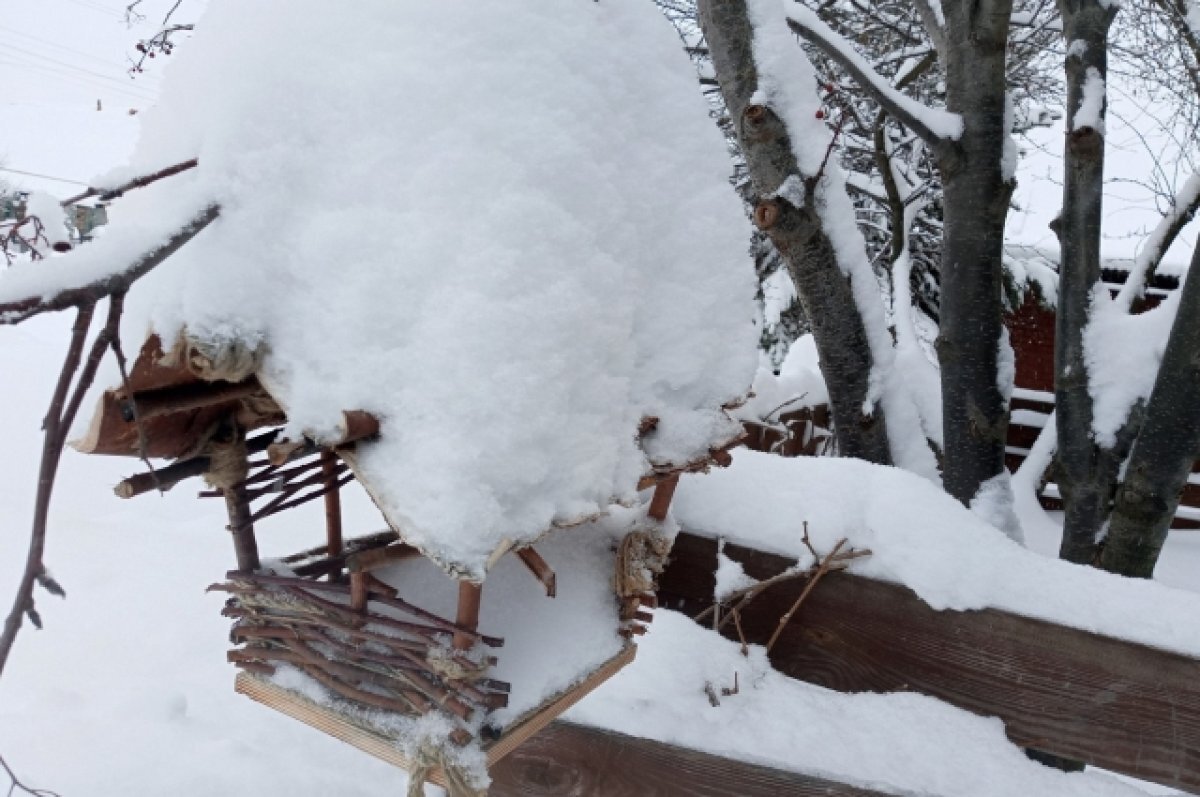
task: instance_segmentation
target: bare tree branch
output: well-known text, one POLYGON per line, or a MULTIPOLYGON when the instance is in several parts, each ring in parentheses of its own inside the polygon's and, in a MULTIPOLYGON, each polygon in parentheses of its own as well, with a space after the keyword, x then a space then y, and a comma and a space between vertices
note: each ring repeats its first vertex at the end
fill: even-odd
POLYGON ((835 40, 836 35, 812 13, 799 14, 794 11, 788 16, 788 25, 796 33, 815 46, 853 78, 863 91, 870 96, 893 117, 924 140, 936 153, 944 150, 954 137, 935 132, 928 122, 928 118, 932 113, 943 117, 949 127, 957 120, 961 129, 961 121, 957 115, 938 109, 929 108, 897 91, 869 67, 862 58, 853 53, 848 43, 835 40))
POLYGON ((212 205, 204 210, 166 242, 152 250, 126 269, 83 286, 65 289, 49 297, 35 296, 0 305, 0 325, 18 323, 45 312, 62 310, 94 303, 118 293, 125 293, 133 283, 162 263, 202 231, 220 215, 220 206, 212 205))
POLYGON ((108 201, 119 197, 128 191, 147 186, 159 180, 181 173, 197 166, 199 160, 195 158, 170 166, 153 173, 135 178, 113 189, 106 190, 90 187, 84 192, 65 200, 61 203, 64 208, 94 196, 98 196, 101 201, 108 201))
POLYGON ((5 797, 13 797, 17 790, 32 797, 61 797, 57 793, 46 789, 40 789, 31 787, 26 785, 17 777, 15 773, 2 756, 0 756, 0 767, 5 771, 11 782, 5 797))

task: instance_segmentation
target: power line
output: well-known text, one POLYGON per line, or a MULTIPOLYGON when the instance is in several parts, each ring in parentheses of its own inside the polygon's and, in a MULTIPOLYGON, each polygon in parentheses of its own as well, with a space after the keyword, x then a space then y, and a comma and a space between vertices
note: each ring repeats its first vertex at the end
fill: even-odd
POLYGON ((90 59, 108 66, 113 66, 124 69, 127 65, 117 61, 105 58, 33 35, 4 25, 0 25, 0 31, 27 39, 42 45, 47 46, 90 59))
POLYGON ((21 175, 77 185, 85 187, 89 187, 89 183, 69 179, 4 167, 0 166, 0 171, 21 175))
POLYGON ((110 16, 115 19, 123 19, 121 13, 114 9, 103 6, 97 3, 90 3, 83 0, 67 0, 67 1, 86 9, 90 10, 110 16))
POLYGON ((124 85, 129 85, 129 81, 83 67, 53 58, 49 56, 9 43, 5 43, 6 48, 14 50, 31 57, 41 59, 57 66, 73 70, 105 80, 124 85))
POLYGON ((122 94, 129 98, 150 102, 154 101, 155 97, 138 91, 109 84, 101 83, 85 76, 59 71, 54 67, 46 65, 15 62, 0 58, 0 62, 18 69, 37 70, 50 77, 65 81, 81 87, 101 92, 122 94))

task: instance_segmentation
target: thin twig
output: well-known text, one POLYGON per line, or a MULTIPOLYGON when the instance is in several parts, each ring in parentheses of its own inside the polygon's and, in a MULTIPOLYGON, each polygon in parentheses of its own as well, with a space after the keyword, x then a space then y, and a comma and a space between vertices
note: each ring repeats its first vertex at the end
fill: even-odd
POLYGON ((125 192, 146 186, 163 179, 191 169, 198 165, 198 159, 194 158, 165 168, 153 173, 134 178, 113 189, 103 189, 92 187, 77 195, 62 201, 61 206, 66 207, 97 195, 101 201, 108 201, 122 196, 125 192))
POLYGON ((79 368, 87 333, 93 317, 94 305, 89 304, 79 307, 72 331, 71 341, 46 415, 43 421, 43 444, 30 540, 24 571, 18 587, 0 639, 0 674, 2 674, 13 644, 26 616, 39 628, 41 621, 34 604, 33 591, 39 575, 45 571, 43 560, 49 505, 65 434, 61 430, 71 384, 79 368))
POLYGON ((843 537, 834 547, 830 554, 822 560, 821 564, 791 607, 780 618, 776 628, 766 645, 766 651, 768 655, 784 629, 795 613, 823 576, 831 569, 834 559, 843 545, 848 541, 843 537))
MULTIPOLYGON (((157 472, 150 460, 148 454, 149 442, 145 427, 141 419, 137 401, 130 400, 129 404, 137 436, 138 454, 144 464, 156 490, 166 492, 159 480, 157 472)), ((123 351, 119 333, 111 335, 110 346, 118 366, 125 394, 131 398, 135 395, 130 381, 127 360, 123 351)), ((115 306, 118 317, 122 313, 126 291, 119 291, 110 298, 110 308, 115 306)))
POLYGON ((10 779, 11 783, 7 792, 7 797, 11 797, 17 789, 33 797, 60 797, 58 793, 45 789, 38 789, 27 786, 19 780, 15 773, 2 756, 0 756, 0 765, 6 773, 10 779))

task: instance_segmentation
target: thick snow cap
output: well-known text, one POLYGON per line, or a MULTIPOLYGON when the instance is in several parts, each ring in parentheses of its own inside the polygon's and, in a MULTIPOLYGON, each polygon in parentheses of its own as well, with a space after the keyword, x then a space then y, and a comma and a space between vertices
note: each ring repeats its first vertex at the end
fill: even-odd
POLYGON ((740 203, 729 186, 726 150, 675 33, 650 2, 367 0, 333 6, 314 0, 213 0, 188 46, 171 58, 160 104, 148 113, 133 165, 108 181, 198 156, 199 168, 128 197, 121 218, 181 223, 208 202, 221 203, 221 219, 135 289, 130 300, 167 345, 184 326, 193 337, 261 341, 269 350, 260 377, 288 412, 293 431, 330 430, 345 409, 369 410, 383 421, 380 441, 360 447, 357 472, 391 523, 411 542, 460 576, 481 577, 490 553, 633 497, 637 480, 653 467, 688 462, 738 435, 721 407, 744 396, 756 367, 753 282, 740 203), (639 446, 637 430, 645 415, 661 419, 639 446))

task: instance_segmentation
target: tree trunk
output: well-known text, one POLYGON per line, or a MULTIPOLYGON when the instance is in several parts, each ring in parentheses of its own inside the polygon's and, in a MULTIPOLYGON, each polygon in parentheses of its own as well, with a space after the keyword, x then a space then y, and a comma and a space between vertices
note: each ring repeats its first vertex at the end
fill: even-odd
POLYGON ((968 504, 983 483, 1003 472, 1008 408, 997 379, 1002 329, 1002 255, 1004 226, 1014 182, 1002 169, 1002 158, 1009 131, 1005 127, 1006 83, 1005 64, 1011 0, 943 0, 947 46, 946 63, 947 109, 963 116, 964 131, 955 148, 937 157, 944 188, 944 231, 940 330, 937 346, 942 375, 945 450, 943 482, 948 493, 968 504))
POLYGON ((1081 116, 1089 75, 1107 78, 1107 37, 1116 9, 1102 7, 1100 0, 1059 0, 1068 52, 1066 63, 1067 93, 1067 133, 1064 151, 1064 179, 1062 211, 1054 227, 1060 242, 1060 277, 1055 336, 1055 395, 1058 420, 1058 465, 1056 477, 1064 499, 1065 515, 1060 557, 1080 564, 1095 561, 1098 535, 1110 511, 1122 455, 1098 444, 1092 431, 1093 411, 1083 340, 1090 316, 1093 290, 1102 277, 1100 252, 1105 139, 1103 125, 1103 105, 1094 118, 1081 116))
POLYGON ((810 320, 829 394, 839 454, 890 465, 891 457, 882 408, 875 406, 870 414, 864 412, 872 361, 867 336, 847 279, 838 266, 835 250, 811 202, 815 184, 800 173, 784 121, 767 106, 749 103, 758 87, 758 75, 753 53, 753 33, 744 0, 701 0, 698 4, 699 18, 721 90, 758 197, 762 197, 755 212, 756 223, 767 233, 786 262, 806 314, 810 320), (808 199, 801 208, 774 196, 789 177, 807 186, 808 199))
POLYGON ((1123 575, 1147 578, 1151 576, 1180 500, 1180 496, 1200 450, 1200 333, 1200 244, 1198 240, 1185 284, 1181 289, 1180 304, 1146 410, 1145 419, 1131 453, 1124 481, 1118 492, 1100 562, 1104 569, 1123 575))

